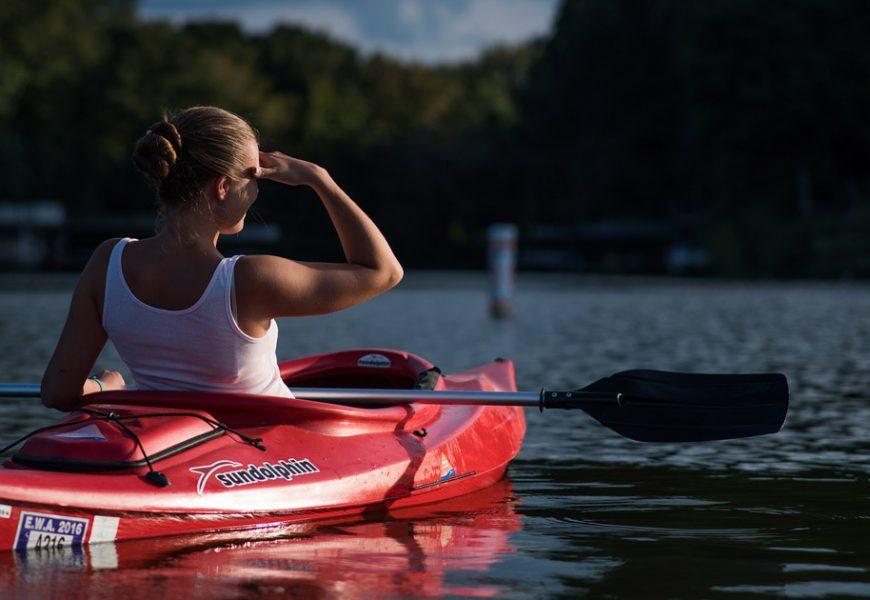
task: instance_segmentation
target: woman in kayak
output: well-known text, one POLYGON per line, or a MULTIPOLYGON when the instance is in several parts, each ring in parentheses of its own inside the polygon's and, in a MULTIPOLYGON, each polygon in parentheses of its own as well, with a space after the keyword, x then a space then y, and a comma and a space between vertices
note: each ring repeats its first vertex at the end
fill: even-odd
POLYGON ((378 228, 320 166, 276 152, 261 153, 253 128, 239 116, 215 107, 192 107, 152 125, 134 148, 134 163, 154 185, 163 223, 156 235, 141 241, 129 238, 107 240, 98 247, 87 264, 74 292, 68 317, 41 384, 44 405, 68 411, 83 403, 81 396, 98 391, 125 387, 119 372, 104 371, 100 377, 87 377, 108 338, 134 376, 138 389, 243 392, 292 396, 280 376, 276 355, 277 327, 274 318, 323 314, 353 306, 396 286, 404 271, 378 228), (258 178, 293 186, 307 185, 316 192, 334 223, 347 263, 312 263, 265 255, 223 257, 216 247, 219 235, 241 232, 246 214, 258 195, 258 178))

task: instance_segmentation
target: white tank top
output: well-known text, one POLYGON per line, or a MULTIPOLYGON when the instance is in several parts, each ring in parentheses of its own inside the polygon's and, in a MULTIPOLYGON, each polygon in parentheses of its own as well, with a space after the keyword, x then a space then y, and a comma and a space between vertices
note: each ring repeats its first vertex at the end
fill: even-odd
POLYGON ((281 378, 276 356, 278 329, 274 319, 263 338, 252 338, 241 330, 233 314, 231 303, 234 266, 239 257, 224 258, 217 267, 202 296, 190 307, 179 310, 168 310, 147 305, 133 295, 123 275, 121 258, 125 245, 134 238, 124 238, 113 247, 107 271, 102 321, 109 338, 132 373, 137 390, 176 390, 218 392, 242 392, 289 397, 294 397, 281 378))

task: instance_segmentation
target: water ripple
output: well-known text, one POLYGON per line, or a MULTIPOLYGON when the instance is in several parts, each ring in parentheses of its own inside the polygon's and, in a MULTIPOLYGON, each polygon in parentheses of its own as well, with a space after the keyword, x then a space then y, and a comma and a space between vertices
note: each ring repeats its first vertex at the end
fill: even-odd
MULTIPOLYGON (((312 585, 311 592, 353 594, 354 582, 373 577, 373 562, 406 566, 409 560, 439 571, 431 595, 529 597, 730 597, 747 595, 801 597, 870 597, 870 545, 866 543, 870 513, 870 288, 864 284, 740 282, 521 275, 512 320, 494 321, 487 317, 485 277, 475 273, 409 273, 398 290, 343 313, 314 318, 281 319, 279 355, 288 357, 362 346, 403 348, 427 357, 450 373, 500 356, 515 359, 520 388, 577 388, 622 369, 645 368, 699 372, 784 372, 791 383, 791 407, 785 429, 777 435, 701 444, 639 444, 616 435, 579 412, 529 412, 527 441, 509 473, 514 487, 499 506, 510 512, 470 528, 462 521, 419 525, 414 544, 392 530, 376 547, 355 544, 361 533, 322 532, 296 546, 234 548, 217 555, 240 560, 245 573, 261 573, 245 585, 218 569, 196 580, 226 584, 224 597, 243 597, 256 591, 276 595, 306 588, 275 566, 304 564, 287 561, 305 544, 325 550, 337 539, 347 553, 333 557, 345 575, 340 588, 312 585), (435 544, 456 543, 454 560, 435 544), (500 539, 498 551, 486 555, 487 543, 500 539)), ((64 321, 72 280, 50 277, 34 288, 0 286, 0 363, 5 380, 38 382, 64 321)), ((0 436, 8 440, 54 417, 33 400, 4 400, 0 407, 0 436)), ((414 595, 414 576, 398 571, 390 575, 395 597, 414 595)), ((127 371, 110 345, 97 361, 104 367, 127 371)), ((159 567, 167 582, 184 570, 178 559, 159 567)))

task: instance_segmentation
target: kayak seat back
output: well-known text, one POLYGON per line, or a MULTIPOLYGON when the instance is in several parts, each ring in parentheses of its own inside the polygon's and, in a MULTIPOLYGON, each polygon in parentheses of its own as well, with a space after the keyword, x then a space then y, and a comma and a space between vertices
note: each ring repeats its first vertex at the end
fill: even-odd
POLYGON ((421 375, 436 367, 431 362, 407 352, 376 348, 362 348, 286 361, 280 364, 282 378, 291 390, 296 387, 361 388, 392 389, 414 389, 421 375))

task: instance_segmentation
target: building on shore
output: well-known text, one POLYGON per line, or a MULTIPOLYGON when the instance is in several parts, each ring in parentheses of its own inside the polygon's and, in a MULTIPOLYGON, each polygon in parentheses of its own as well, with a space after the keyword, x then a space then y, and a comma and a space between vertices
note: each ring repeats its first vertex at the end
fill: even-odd
POLYGON ((596 273, 673 274, 706 273, 710 268, 710 256, 696 241, 698 225, 695 221, 603 220, 574 226, 566 225, 535 225, 528 228, 520 238, 519 265, 521 269, 596 273))
MULTIPOLYGON (((80 270, 98 245, 104 240, 115 237, 145 238, 154 235, 156 218, 150 213, 100 214, 84 216, 68 214, 63 204, 56 200, 33 200, 21 202, 0 202, 0 270, 13 271, 55 271, 80 270)), ((241 233, 221 237, 219 247, 227 254, 240 254, 273 250, 280 243, 281 229, 275 224, 248 223, 241 233)))
POLYGON ((52 262, 52 258, 62 252, 63 229, 67 219, 66 209, 59 201, 46 199, 38 199, 26 202, 0 202, 0 267, 5 269, 28 270, 36 270, 44 268, 52 262))

